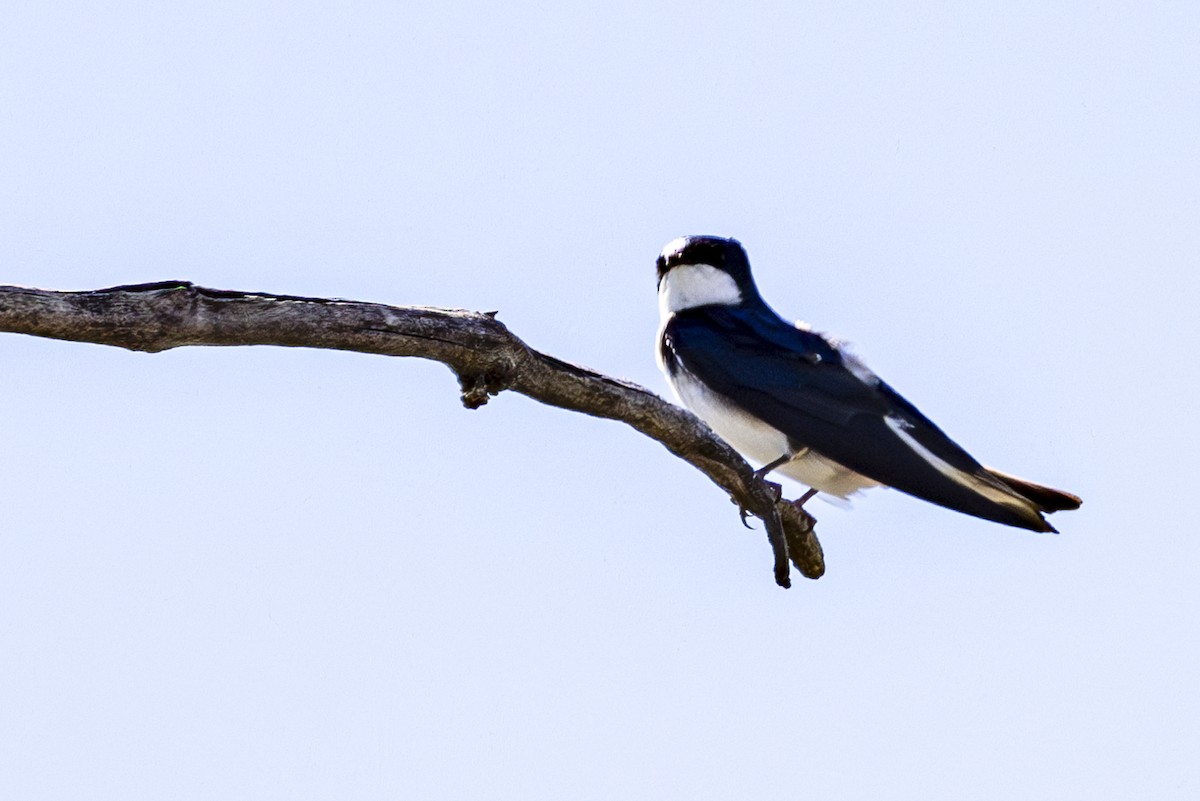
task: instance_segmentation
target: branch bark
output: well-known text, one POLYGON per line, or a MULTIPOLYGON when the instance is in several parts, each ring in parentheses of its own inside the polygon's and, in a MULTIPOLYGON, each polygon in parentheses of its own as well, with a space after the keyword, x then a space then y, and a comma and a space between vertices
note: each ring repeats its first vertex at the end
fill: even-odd
POLYGON ((568 363, 529 347, 490 313, 422 307, 399 307, 363 302, 208 289, 183 281, 168 281, 70 293, 0 285, 0 331, 156 352, 183 346, 267 345, 332 349, 429 359, 445 363, 458 377, 463 405, 475 410, 501 391, 512 390, 546 404, 628 424, 698 469, 726 491, 739 508, 764 521, 775 558, 775 580, 781 586, 790 587, 789 560, 806 577, 817 579, 825 572, 822 551, 813 529, 814 519, 781 497, 778 485, 755 479, 751 466, 695 416, 637 385, 568 363))

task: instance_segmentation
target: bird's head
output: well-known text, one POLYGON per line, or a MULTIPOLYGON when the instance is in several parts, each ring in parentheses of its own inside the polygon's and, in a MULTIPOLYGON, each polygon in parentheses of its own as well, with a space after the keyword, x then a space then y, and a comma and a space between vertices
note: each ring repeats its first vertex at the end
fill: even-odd
POLYGON ((737 306, 761 301, 751 275, 749 263, 745 250, 737 240, 710 236, 691 236, 677 238, 666 245, 657 260, 658 287, 661 307, 664 315, 709 305, 737 306))

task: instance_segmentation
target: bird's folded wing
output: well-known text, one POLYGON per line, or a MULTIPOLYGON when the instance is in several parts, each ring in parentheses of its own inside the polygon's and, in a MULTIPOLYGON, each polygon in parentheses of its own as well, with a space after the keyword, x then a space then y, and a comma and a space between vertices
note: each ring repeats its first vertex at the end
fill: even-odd
POLYGON ((792 326, 771 313, 726 307, 705 307, 677 314, 664 330, 664 343, 687 370, 711 388, 787 435, 798 446, 805 446, 865 476, 921 498, 971 514, 1027 527, 1044 524, 1032 509, 996 510, 997 503, 1004 507, 1023 506, 1015 492, 994 477, 910 403, 881 381, 866 380, 847 368, 838 349, 819 334, 792 326))

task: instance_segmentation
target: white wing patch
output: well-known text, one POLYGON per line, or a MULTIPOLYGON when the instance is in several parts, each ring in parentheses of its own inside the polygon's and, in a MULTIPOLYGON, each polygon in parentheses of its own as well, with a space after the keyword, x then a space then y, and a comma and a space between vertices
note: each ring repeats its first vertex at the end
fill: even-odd
POLYGON ((956 468, 934 454, 916 440, 907 431, 913 427, 911 423, 899 417, 888 415, 884 420, 903 442, 938 471, 955 482, 985 497, 994 502, 1013 509, 1024 515, 1037 515, 1038 509, 1033 503, 1002 486, 992 483, 981 477, 956 468))

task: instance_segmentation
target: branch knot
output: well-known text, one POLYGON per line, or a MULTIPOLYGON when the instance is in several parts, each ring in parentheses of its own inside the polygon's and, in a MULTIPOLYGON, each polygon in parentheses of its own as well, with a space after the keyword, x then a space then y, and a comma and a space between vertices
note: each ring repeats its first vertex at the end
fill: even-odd
POLYGON ((481 372, 460 372, 458 376, 461 389, 461 400, 465 408, 473 410, 477 409, 486 404, 491 397, 496 395, 512 386, 512 371, 495 367, 481 372))

